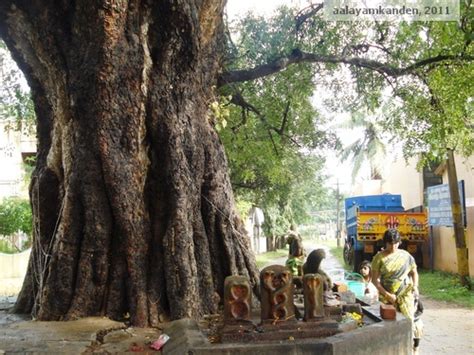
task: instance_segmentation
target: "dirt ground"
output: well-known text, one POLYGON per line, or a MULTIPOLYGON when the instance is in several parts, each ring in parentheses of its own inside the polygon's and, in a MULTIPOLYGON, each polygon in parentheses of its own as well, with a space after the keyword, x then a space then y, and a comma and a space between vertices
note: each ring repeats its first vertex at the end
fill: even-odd
POLYGON ((432 300, 422 297, 424 308, 422 319, 424 323, 424 335, 420 344, 420 354, 428 355, 437 354, 454 354, 458 355, 465 354, 474 354, 474 311, 464 308, 432 300))

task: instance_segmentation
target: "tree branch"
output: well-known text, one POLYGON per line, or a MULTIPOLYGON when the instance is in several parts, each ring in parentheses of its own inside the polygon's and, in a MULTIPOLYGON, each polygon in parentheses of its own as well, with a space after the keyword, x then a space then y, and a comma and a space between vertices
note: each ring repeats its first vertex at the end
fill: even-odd
POLYGON ((296 25, 296 31, 300 31, 299 30, 305 21, 309 18, 313 16, 323 8, 323 4, 319 4, 313 4, 301 10, 298 14, 295 19, 296 25))
POLYGON ((261 114, 259 110, 245 100, 240 92, 237 92, 232 95, 230 102, 234 104, 239 106, 248 111, 254 112, 257 116, 260 116, 261 114))
POLYGON ((283 134, 285 130, 287 122, 288 122, 288 118, 289 110, 291 102, 290 99, 287 103, 283 117, 282 123, 280 128, 279 131, 280 134, 283 134))
MULTIPOLYGON (((237 92, 232 95, 230 102, 243 108, 242 109, 247 111, 252 112, 258 117, 265 126, 270 139, 273 145, 276 155, 279 156, 278 148, 273 138, 271 131, 273 131, 280 136, 288 139, 294 144, 299 147, 301 146, 294 138, 284 132, 287 123, 289 110, 291 102, 289 100, 286 106, 282 123, 280 129, 270 124, 264 115, 255 107, 246 101, 243 97, 240 92, 237 92)), ((236 125, 237 126, 232 127, 232 131, 237 131, 241 127, 244 122, 243 121, 236 125)))
POLYGON ((273 136, 270 129, 268 128, 267 127, 267 132, 272 143, 275 153, 277 157, 281 157, 280 156, 277 145, 276 144, 273 138, 273 136))
POLYGON ((324 55, 303 52, 298 49, 294 49, 290 55, 282 57, 270 63, 257 66, 251 69, 238 70, 226 72, 222 74, 218 81, 218 87, 231 83, 248 81, 267 76, 281 71, 293 64, 304 63, 338 63, 351 65, 376 71, 380 73, 393 77, 398 77, 412 73, 419 68, 427 65, 450 60, 457 60, 474 61, 474 56, 440 55, 422 60, 403 68, 399 68, 391 65, 364 58, 346 57, 342 56, 324 55))
POLYGON ((254 190, 262 188, 268 185, 268 182, 262 181, 260 181, 256 180, 258 181, 246 182, 240 182, 232 181, 232 186, 235 188, 240 188, 254 190))

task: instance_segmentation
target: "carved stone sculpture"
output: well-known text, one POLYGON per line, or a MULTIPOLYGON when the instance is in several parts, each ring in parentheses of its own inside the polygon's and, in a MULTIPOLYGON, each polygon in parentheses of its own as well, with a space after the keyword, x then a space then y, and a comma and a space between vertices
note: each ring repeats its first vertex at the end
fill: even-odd
POLYGON ((305 274, 303 280, 304 304, 304 321, 321 320, 325 315, 324 311, 323 298, 323 289, 324 281, 322 276, 318 274, 305 274))
POLYGON ((260 278, 261 290, 261 322, 290 320, 290 319, 294 320, 295 312, 293 301, 293 291, 292 276, 290 272, 286 267, 279 265, 274 265, 264 268, 261 272, 260 278))
POLYGON ((321 265, 322 261, 326 256, 325 249, 314 249, 308 256, 304 265, 303 266, 303 270, 304 274, 319 274, 323 277, 324 291, 330 291, 333 286, 331 278, 321 269, 321 265))
POLYGON ((252 292, 249 281, 245 276, 227 276, 224 285, 224 320, 225 324, 233 324, 243 322, 249 322, 251 314, 251 302, 252 292))

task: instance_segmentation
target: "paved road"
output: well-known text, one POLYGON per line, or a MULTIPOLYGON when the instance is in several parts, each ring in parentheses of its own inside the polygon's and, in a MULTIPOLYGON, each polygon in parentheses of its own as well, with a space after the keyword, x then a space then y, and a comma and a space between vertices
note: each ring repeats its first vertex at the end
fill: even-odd
MULTIPOLYGON (((429 299, 421 295, 424 306, 424 313, 422 317, 424 324, 424 335, 421 342, 419 354, 424 355, 433 355, 450 354, 463 355, 474 354, 474 311, 466 308, 454 306, 450 304, 429 299)), ((312 250, 320 247, 325 249, 327 257, 322 264, 323 270, 332 270, 342 267, 338 260, 330 254, 328 247, 304 243, 307 254, 312 250)), ((285 264, 286 258, 278 258, 268 264, 285 264)))

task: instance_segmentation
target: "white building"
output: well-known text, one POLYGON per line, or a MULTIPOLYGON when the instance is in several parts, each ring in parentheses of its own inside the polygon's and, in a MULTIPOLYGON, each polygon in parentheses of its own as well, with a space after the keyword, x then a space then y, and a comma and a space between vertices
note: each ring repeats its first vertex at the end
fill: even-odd
POLYGON ((2 119, 0 122, 0 200, 6 197, 16 196, 26 198, 28 198, 28 185, 29 181, 25 178, 25 170, 24 165, 28 157, 34 157, 36 154, 36 139, 32 136, 22 132, 10 128, 15 122, 2 119))
POLYGON ((249 215, 246 221, 245 226, 246 229, 251 241, 251 247, 255 254, 263 253, 267 251, 266 237, 265 237, 263 232, 264 214, 262 210, 258 207, 254 206, 249 210, 249 215))

